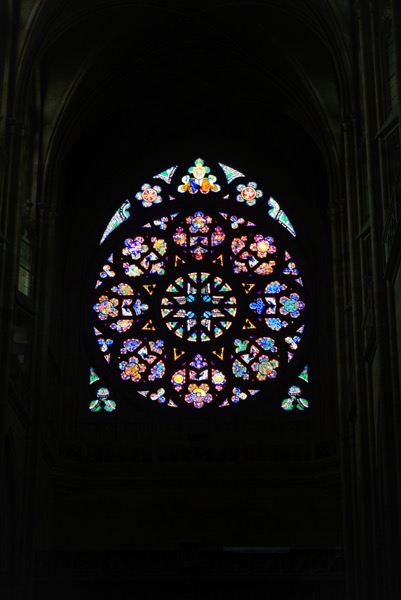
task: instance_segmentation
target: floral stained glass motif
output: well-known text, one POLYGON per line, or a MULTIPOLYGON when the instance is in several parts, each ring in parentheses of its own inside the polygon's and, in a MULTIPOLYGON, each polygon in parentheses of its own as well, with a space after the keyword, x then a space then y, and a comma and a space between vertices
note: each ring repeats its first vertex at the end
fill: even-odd
POLYGON ((135 197, 135 221, 122 222, 113 247, 100 258, 93 285, 91 330, 92 382, 100 386, 90 406, 91 412, 114 411, 117 394, 132 402, 141 400, 151 406, 176 408, 183 411, 239 410, 242 405, 271 397, 269 390, 282 389, 287 369, 299 369, 298 381, 290 386, 287 399, 279 400, 284 410, 307 408, 303 387, 308 381, 308 371, 300 357, 305 346, 305 333, 308 328, 308 309, 300 266, 289 227, 283 227, 284 218, 269 220, 266 208, 258 200, 264 194, 253 181, 239 185, 235 180, 246 175, 221 163, 206 165, 203 159, 196 159, 191 167, 173 166, 153 177, 163 181, 163 198, 169 198, 178 189, 181 195, 176 203, 178 213, 163 212, 162 187, 144 183, 135 197))
POLYGON ((138 236, 133 239, 129 238, 125 240, 125 246, 122 250, 122 254, 129 257, 133 262, 123 262, 123 266, 126 274, 130 277, 139 277, 149 270, 150 274, 164 275, 165 271, 164 265, 165 263, 163 258, 167 250, 167 246, 165 240, 161 238, 146 236, 138 236))
POLYGON ((237 202, 245 202, 248 206, 252 206, 256 204, 257 199, 263 196, 263 192, 257 188, 257 184, 251 181, 246 184, 241 184, 237 186, 237 190, 240 192, 237 196, 237 202))
POLYGON ((187 217, 183 226, 178 226, 175 231, 173 238, 176 244, 184 248, 192 254, 196 260, 201 260, 212 250, 223 242, 225 238, 225 234, 221 226, 215 223, 212 217, 199 211, 187 217))
POLYGON ((103 409, 107 412, 113 412, 116 408, 116 404, 114 400, 110 399, 110 392, 107 388, 103 387, 98 389, 96 394, 96 398, 90 402, 89 409, 93 412, 98 412, 103 409))
MULTIPOLYGON (((96 398, 91 400, 89 404, 89 410, 92 412, 98 412, 104 410, 107 412, 113 412, 116 408, 116 403, 110 397, 110 391, 104 387, 99 387, 96 392, 96 398)), ((89 373, 89 384, 92 385, 98 381, 100 381, 100 377, 96 374, 94 369, 90 366, 89 373)))
POLYGON ((162 198, 160 194, 161 190, 161 187, 157 185, 153 186, 147 183, 146 183, 141 186, 141 191, 136 194, 135 197, 137 200, 141 201, 144 207, 149 207, 154 204, 158 204, 162 202, 162 198))
POLYGON ((288 389, 288 397, 282 401, 281 406, 285 411, 291 411, 295 408, 300 411, 303 411, 309 408, 309 403, 307 399, 302 397, 304 392, 303 393, 303 389, 309 382, 308 369, 308 365, 306 365, 298 376, 301 382, 293 385, 288 389))
POLYGON ((191 194, 196 194, 199 190, 202 194, 206 194, 210 192, 219 192, 221 188, 216 182, 216 176, 211 174, 209 166, 204 166, 204 161, 200 158, 195 161, 194 166, 190 167, 188 170, 189 175, 184 176, 182 179, 182 185, 178 186, 178 191, 182 193, 188 192, 191 194))

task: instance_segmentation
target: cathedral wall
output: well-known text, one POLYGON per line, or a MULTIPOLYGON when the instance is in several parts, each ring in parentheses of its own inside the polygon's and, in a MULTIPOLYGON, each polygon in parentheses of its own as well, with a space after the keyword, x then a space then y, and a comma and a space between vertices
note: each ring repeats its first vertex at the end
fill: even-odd
POLYGON ((398 268, 397 274, 396 274, 394 282, 394 294, 395 304, 396 326, 396 337, 398 341, 397 353, 398 357, 398 371, 401 375, 401 268, 398 268))

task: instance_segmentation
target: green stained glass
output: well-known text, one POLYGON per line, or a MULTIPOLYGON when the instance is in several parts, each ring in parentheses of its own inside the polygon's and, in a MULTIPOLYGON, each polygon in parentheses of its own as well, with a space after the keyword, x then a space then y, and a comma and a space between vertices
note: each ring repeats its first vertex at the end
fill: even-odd
POLYGON ((99 380, 99 378, 92 367, 90 369, 90 377, 89 375, 90 384, 92 384, 97 381, 99 380))
POLYGON ((120 225, 130 217, 129 209, 131 206, 129 200, 125 200, 125 201, 122 205, 116 212, 113 216, 106 228, 101 239, 100 243, 101 245, 108 235, 120 225))
POLYGON ((295 237, 296 233, 285 212, 281 209, 279 205, 271 196, 268 201, 268 205, 272 208, 268 211, 269 216, 276 220, 295 237))
POLYGON ((235 179, 239 177, 244 177, 245 175, 237 170, 221 163, 219 163, 219 164, 223 171, 226 177, 228 183, 230 183, 235 179))
POLYGON ((300 373, 299 378, 303 380, 308 383, 309 381, 308 370, 308 366, 305 366, 302 372, 300 373))
POLYGON ((161 179, 167 183, 170 184, 173 176, 177 168, 177 166, 173 166, 169 168, 154 176, 154 178, 161 179))

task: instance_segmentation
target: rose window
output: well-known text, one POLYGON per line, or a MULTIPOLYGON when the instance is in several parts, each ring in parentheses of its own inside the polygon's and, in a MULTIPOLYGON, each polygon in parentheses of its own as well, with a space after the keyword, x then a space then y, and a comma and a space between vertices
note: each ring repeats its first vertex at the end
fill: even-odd
POLYGON ((304 274, 297 256, 296 234, 291 222, 276 200, 268 197, 262 187, 238 171, 220 163, 206 165, 202 159, 197 159, 192 166, 172 167, 155 175, 152 182, 139 183, 132 197, 117 210, 101 238, 98 268, 93 281, 88 348, 91 358, 91 383, 101 386, 89 405, 92 411, 114 411, 120 397, 131 403, 139 402, 190 411, 208 411, 258 402, 272 402, 278 394, 284 399, 280 405, 286 410, 306 408, 307 402, 294 384, 294 376, 306 382, 305 351, 309 326, 304 274))

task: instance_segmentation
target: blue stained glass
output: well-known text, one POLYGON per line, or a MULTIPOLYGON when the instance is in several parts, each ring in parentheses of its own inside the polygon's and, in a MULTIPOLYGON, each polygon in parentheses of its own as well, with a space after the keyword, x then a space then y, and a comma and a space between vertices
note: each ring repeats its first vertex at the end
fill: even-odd
POLYGON ((265 320, 268 327, 275 331, 279 331, 281 328, 289 326, 288 325, 288 323, 278 318, 269 318, 265 320))
POLYGON ((256 340, 256 341, 264 350, 273 352, 277 352, 277 348, 273 339, 269 337, 263 337, 256 340))
POLYGON ((286 289, 288 287, 284 284, 279 283, 281 282, 275 281, 268 284, 265 289, 265 293, 268 294, 277 294, 286 289))
POLYGON ((249 380, 249 374, 247 368, 243 365, 237 360, 235 360, 232 369, 234 374, 237 378, 241 378, 245 380, 249 380))
POLYGON ((264 310, 265 310, 265 306, 262 299, 261 298, 257 298, 256 302, 250 303, 250 308, 255 311, 259 314, 263 314, 264 310))

